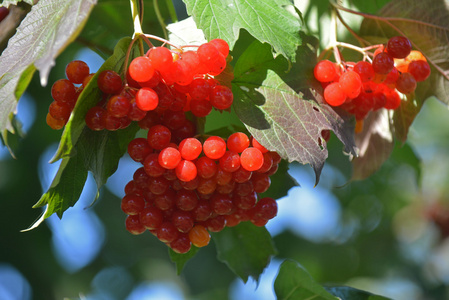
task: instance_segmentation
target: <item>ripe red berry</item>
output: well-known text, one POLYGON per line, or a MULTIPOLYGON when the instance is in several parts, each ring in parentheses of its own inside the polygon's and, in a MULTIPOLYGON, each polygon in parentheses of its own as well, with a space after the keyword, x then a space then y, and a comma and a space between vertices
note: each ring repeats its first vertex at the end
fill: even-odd
POLYGON ((321 82, 329 82, 333 81, 336 77, 337 75, 337 71, 336 67, 334 63, 328 60, 323 60, 319 62, 318 62, 314 68, 314 75, 317 80, 321 82))
POLYGON ((193 114, 197 117, 205 117, 211 113, 213 107, 211 102, 207 100, 204 99, 200 100, 193 100, 193 98, 190 102, 190 109, 193 114))
POLYGON ((177 167, 181 160, 181 156, 180 152, 176 149, 172 147, 168 147, 163 149, 162 149, 158 157, 159 164, 163 167, 167 169, 173 169, 177 167))
POLYGON ((159 240, 165 243, 170 243, 174 241, 178 236, 179 232, 173 224, 173 223, 167 221, 163 223, 162 223, 158 229, 157 230, 156 234, 159 240))
POLYGON ((166 169, 161 166, 158 161, 158 154, 156 153, 150 153, 145 159, 143 162, 143 166, 146 173, 150 176, 155 177, 162 176, 165 172, 166 169))
POLYGON ((75 60, 71 62, 66 66, 66 75, 69 81, 76 84, 82 84, 84 80, 89 74, 90 71, 88 65, 83 61, 77 60, 75 60))
POLYGON ((130 142, 127 149, 130 156, 133 160, 137 162, 141 162, 150 154, 152 149, 151 148, 148 143, 147 139, 143 138, 136 138, 130 142))
POLYGON ((145 201, 143 197, 139 195, 133 193, 125 195, 122 199, 121 204, 121 208, 123 212, 129 215, 136 215, 138 214, 144 209, 145 205, 145 201))
POLYGON ((159 103, 159 97, 157 93, 151 88, 146 87, 139 89, 139 90, 136 95, 136 101, 137 107, 143 111, 150 111, 156 109, 159 103))
POLYGON ((196 165, 192 162, 188 160, 181 160, 181 161, 176 168, 176 174, 179 180, 184 181, 190 181, 194 179, 197 175, 197 170, 196 165))
POLYGON ((346 101, 347 97, 343 90, 341 88, 338 82, 336 82, 329 84, 324 90, 324 98, 327 103, 332 106, 339 106, 343 104, 346 101))
POLYGON ((200 141, 198 139, 194 138, 189 138, 182 140, 179 145, 179 150, 183 159, 189 160, 193 160, 197 158, 201 154, 202 150, 202 145, 200 141))
POLYGON ((221 137, 215 136, 210 136, 203 144, 203 151, 206 156, 212 159, 218 160, 219 159, 225 154, 226 150, 226 143, 221 137))
POLYGON ((417 84, 416 80, 413 75, 407 72, 401 74, 400 75, 396 82, 396 89, 400 92, 404 94, 409 94, 413 92, 416 88, 417 84))
POLYGON ((107 94, 118 94, 121 90, 123 86, 122 80, 120 76, 115 71, 109 70, 103 70, 99 75, 97 81, 98 86, 101 91, 107 94))
POLYGON ((48 126, 54 130, 58 130, 63 128, 66 123, 66 121, 64 120, 58 120, 52 117, 50 113, 47 113, 46 118, 46 122, 48 126))
POLYGON ((130 215, 126 218, 125 222, 126 230, 132 234, 137 235, 141 234, 146 231, 146 229, 140 222, 139 216, 137 215, 130 215))
POLYGON ((105 125, 104 120, 106 114, 106 110, 98 106, 94 106, 88 111, 85 117, 85 121, 87 126, 92 130, 97 131, 105 129, 105 125))
POLYGON ((64 120, 66 123, 69 118, 72 111, 71 107, 66 103, 62 102, 53 101, 50 105, 49 108, 49 112, 52 117, 57 120, 64 120))
POLYGON ((214 107, 218 109, 223 109, 221 110, 227 109, 232 106, 233 100, 233 94, 230 88, 227 87, 222 85, 218 85, 214 87, 213 87, 210 93, 209 98, 212 105, 214 107))
POLYGON ((394 65, 394 60, 392 56, 389 53, 385 52, 381 52, 374 57, 372 64, 375 73, 380 74, 386 75, 387 74, 393 69, 394 65))
POLYGON ((423 60, 416 60, 409 63, 407 71, 413 75, 417 82, 423 81, 427 79, 430 75, 431 71, 429 64, 425 61, 423 60))
POLYGON ((404 58, 408 56, 410 54, 412 47, 410 40, 408 38, 401 36, 397 36, 390 38, 387 44, 386 51, 394 58, 404 58))
POLYGON ((186 211, 179 210, 175 210, 172 215, 171 221, 178 230, 179 231, 183 233, 186 233, 190 231, 194 225, 194 221, 191 213, 186 211))
POLYGON ((167 147, 170 142, 171 138, 171 131, 166 127, 162 125, 155 125, 150 128, 149 129, 147 137, 149 144, 153 149, 157 149, 159 150, 164 148, 167 147))
POLYGON ((177 238, 172 242, 170 244, 170 248, 175 252, 181 254, 188 253, 191 248, 191 243, 189 238, 187 234, 179 234, 177 238))
POLYGON ((351 70, 345 72, 340 76, 339 83, 341 89, 346 96, 351 99, 355 98, 360 94, 362 86, 362 81, 359 74, 353 71, 349 71, 351 70))
POLYGON ((263 156, 262 152, 258 149, 253 147, 249 147, 242 152, 240 157, 241 167, 249 171, 255 171, 261 168, 264 162, 263 156))
POLYGON ((220 53, 225 57, 227 57, 229 53, 229 46, 227 42, 225 40, 221 39, 214 39, 209 42, 209 43, 215 46, 220 53))
POLYGON ((76 101, 76 96, 77 98, 75 86, 74 87, 73 83, 68 80, 64 79, 61 79, 56 81, 53 85, 51 89, 51 94, 53 99, 58 102, 63 102, 67 103, 72 106, 73 106, 76 101))
POLYGON ((129 112, 131 108, 131 104, 127 98, 119 95, 113 95, 109 100, 107 104, 107 109, 108 113, 115 117, 120 118, 126 116, 129 112))
POLYGON ((168 48, 162 47, 155 47, 150 50, 149 54, 149 58, 155 70, 162 71, 169 69, 173 63, 173 57, 171 52, 168 48))
POLYGON ((151 230, 156 229, 162 224, 164 218, 163 214, 161 210, 155 207, 148 207, 144 209, 143 209, 139 214, 140 223, 146 228, 151 230))
POLYGON ((370 63, 366 61, 359 61, 354 67, 353 71, 360 75, 362 82, 367 82, 373 79, 375 75, 375 73, 371 63, 370 63))
POLYGON ((154 71, 154 69, 149 58, 144 56, 140 56, 133 59, 129 66, 129 67, 128 71, 131 78, 138 82, 145 82, 149 80, 153 77, 154 71))
MULTIPOLYGON (((240 157, 238 153, 233 151, 226 151, 224 155, 219 159, 219 163, 220 167, 223 171, 231 173, 236 171, 239 169, 240 165, 240 157)), ((248 142, 249 144, 249 139, 248 142)))

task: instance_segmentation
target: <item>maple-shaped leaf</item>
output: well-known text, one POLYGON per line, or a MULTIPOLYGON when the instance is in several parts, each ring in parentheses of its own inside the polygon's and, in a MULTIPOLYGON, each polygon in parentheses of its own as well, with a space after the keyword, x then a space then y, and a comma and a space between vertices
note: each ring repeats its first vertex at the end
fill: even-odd
POLYGON ((240 29, 244 29, 260 41, 269 43, 276 51, 294 62, 295 56, 296 46, 302 42, 299 33, 301 26, 300 18, 296 14, 291 1, 285 0, 243 0, 231 1, 209 0, 184 0, 188 12, 194 19, 199 29, 202 29, 207 39, 221 38, 227 41, 232 48, 239 35, 240 29))
POLYGON ((7 47, 0 57, 0 132, 4 138, 7 131, 14 132, 11 122, 11 115, 16 113, 17 102, 28 85, 35 70, 39 70, 42 85, 46 84, 48 75, 57 55, 79 34, 96 0, 76 0, 72 1, 58 0, 40 0, 30 11, 17 29, 17 33, 10 39, 7 47))
POLYGON ((352 180, 361 180, 368 177, 380 168, 385 161, 389 158, 394 147, 393 135, 390 129, 390 123, 389 112, 384 109, 375 112, 371 112, 365 120, 364 120, 362 132, 355 135, 355 139, 358 150, 358 156, 353 159, 353 171, 352 180))
POLYGON ((303 35, 303 41, 310 40, 310 42, 298 47, 296 62, 289 69, 287 60, 282 57, 273 58, 270 46, 256 41, 246 50, 236 63, 233 83, 234 105, 236 113, 254 137, 269 150, 276 151, 285 159, 311 165, 315 171, 317 184, 323 166, 328 154, 324 140, 321 134, 323 130, 332 130, 343 143, 347 152, 355 154, 353 134, 353 125, 350 116, 338 113, 333 108, 324 103, 322 96, 316 91, 322 89, 313 78, 313 68, 316 62, 316 52, 312 50, 316 44, 314 39, 303 35))

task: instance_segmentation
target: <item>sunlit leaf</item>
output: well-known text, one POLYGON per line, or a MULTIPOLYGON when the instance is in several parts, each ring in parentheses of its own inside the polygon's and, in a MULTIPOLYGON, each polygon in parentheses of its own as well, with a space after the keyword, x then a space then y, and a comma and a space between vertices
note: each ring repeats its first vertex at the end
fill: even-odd
POLYGON ((28 84, 33 73, 36 69, 40 71, 41 84, 46 85, 48 75, 57 55, 79 34, 96 0, 57 1, 41 0, 30 11, 17 29, 17 33, 10 39, 8 46, 3 52, 0 59, 0 132, 5 136, 6 130, 14 132, 10 122, 10 114, 15 114, 18 100, 28 84))
POLYGON ((294 62, 295 58, 296 46, 302 42, 299 33, 301 27, 300 20, 293 9, 291 1, 283 0, 247 0, 229 1, 207 0, 184 0, 188 12, 194 19, 198 27, 203 30, 205 35, 208 40, 215 38, 221 38, 227 41, 232 48, 235 42, 238 38, 240 29, 245 29, 259 41, 268 43, 273 47, 276 52, 281 54, 294 62))
POLYGON ((249 222, 244 222, 234 227, 225 229, 218 233, 213 233, 212 236, 217 248, 217 256, 219 260, 227 264, 229 268, 245 282, 247 281, 250 276, 257 280, 269 262, 271 257, 276 253, 272 239, 265 227, 257 227, 249 222))
POLYGON ((323 166, 328 154, 321 132, 325 130, 332 130, 343 143, 347 152, 355 153, 354 149, 353 130, 349 116, 337 113, 334 109, 324 103, 322 96, 311 87, 317 86, 313 80, 313 68, 316 61, 316 54, 311 49, 314 44, 306 44, 298 48, 296 62, 289 71, 287 61, 281 57, 274 59, 270 53, 270 46, 254 42, 240 57, 235 66, 235 78, 233 82, 234 106, 236 113, 254 137, 269 150, 278 152, 281 156, 289 161, 297 161, 303 164, 310 164, 315 171, 317 184, 323 166))

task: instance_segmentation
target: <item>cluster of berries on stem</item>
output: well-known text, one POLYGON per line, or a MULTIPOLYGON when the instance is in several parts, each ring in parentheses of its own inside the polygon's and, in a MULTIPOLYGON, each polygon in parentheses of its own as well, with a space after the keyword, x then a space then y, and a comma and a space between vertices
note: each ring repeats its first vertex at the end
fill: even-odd
POLYGON ((314 75, 324 88, 324 99, 330 106, 338 106, 355 116, 356 120, 363 121, 370 111, 375 111, 382 108, 394 110, 401 105, 401 93, 406 95, 414 92, 418 82, 426 80, 430 75, 430 67, 422 53, 412 49, 411 43, 406 37, 396 36, 389 39, 386 45, 371 46, 366 49, 376 49, 371 60, 366 54, 364 60, 357 62, 347 62, 335 63, 328 60, 320 60, 314 68, 314 75))
MULTIPOLYGON (((134 172, 133 179, 125 186, 125 195, 121 202, 121 209, 127 214, 126 229, 133 234, 140 234, 148 230, 177 253, 187 253, 192 246, 205 247, 210 241, 210 232, 218 232, 227 226, 231 227, 248 220, 257 226, 263 226, 278 213, 276 200, 267 197, 259 199, 259 194, 264 193, 270 185, 270 176, 276 172, 281 158, 277 153, 268 151, 254 139, 241 132, 233 133, 226 139, 219 137, 198 135, 195 119, 205 117, 214 109, 228 112, 233 102, 233 95, 230 88, 220 83, 214 78, 226 69, 229 46, 224 40, 216 39, 187 51, 182 48, 152 47, 145 55, 134 58, 129 64, 125 63, 124 81, 118 73, 111 70, 102 71, 98 76, 97 84, 103 95, 98 104, 89 109, 85 117, 86 125, 93 131, 107 130, 113 131, 125 128, 135 121, 141 129, 147 131, 146 136, 133 139, 128 146, 128 154, 133 160, 143 165, 134 172)), ((80 93, 91 77, 83 62, 73 61, 67 67, 67 80, 59 80, 53 85, 52 94, 56 102, 67 103, 68 108, 58 126, 48 123, 53 129, 60 129, 65 125, 80 93)), ((56 119, 50 106, 50 116, 56 119)))

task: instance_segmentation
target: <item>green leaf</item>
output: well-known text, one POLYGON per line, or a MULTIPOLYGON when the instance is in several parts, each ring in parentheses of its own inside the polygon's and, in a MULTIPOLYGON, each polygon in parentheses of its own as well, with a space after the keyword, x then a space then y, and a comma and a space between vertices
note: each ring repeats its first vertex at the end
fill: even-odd
POLYGON ((388 298, 370 293, 365 291, 349 287, 344 286, 341 286, 337 287, 325 287, 326 290, 333 295, 343 300, 388 300, 391 298, 388 298))
MULTIPOLYGON (((73 149, 86 126, 84 118, 89 109, 97 104, 101 98, 102 94, 97 85, 97 79, 100 73, 105 70, 113 70, 120 74, 122 72, 126 54, 132 39, 127 37, 120 40, 116 46, 113 55, 107 59, 93 77, 80 95, 71 117, 64 129, 58 149, 52 160, 53 161, 72 155, 73 149)), ((138 51, 137 47, 134 47, 130 55, 130 60, 134 57, 138 55, 138 51)))
POLYGON ((169 255, 171 260, 175 263, 177 271, 177 274, 180 275, 185 265, 189 260, 193 258, 200 249, 200 248, 193 246, 192 247, 188 252, 184 254, 180 254, 175 252, 171 249, 169 247, 169 255))
POLYGON ((296 46, 302 42, 299 33, 301 26, 299 17, 292 13, 292 2, 287 0, 248 0, 230 1, 208 0, 184 0, 189 15, 193 16, 198 28, 203 30, 205 35, 208 40, 215 38, 221 38, 227 41, 232 48, 238 38, 240 29, 245 29, 258 40, 269 43, 274 49, 278 53, 282 54, 291 61, 295 61, 295 56, 296 46))
POLYGON ((348 115, 340 114, 324 102, 322 97, 317 91, 321 91, 313 77, 313 70, 316 60, 316 54, 313 50, 316 40, 303 35, 303 41, 311 41, 299 47, 297 53, 297 61, 288 72, 288 62, 282 56, 274 59, 271 54, 270 46, 266 44, 263 45, 256 41, 240 57, 235 66, 235 77, 233 81, 234 109, 241 120, 256 139, 269 150, 278 152, 281 156, 289 161, 297 161, 303 164, 309 163, 315 171, 317 184, 328 153, 321 135, 322 130, 332 130, 344 144, 346 151, 355 154, 354 146, 353 125, 348 115))
POLYGON ((382 165, 390 156, 394 147, 394 143, 392 134, 390 130, 390 123, 387 109, 383 109, 375 112, 371 112, 364 121, 363 130, 355 136, 357 146, 359 150, 358 157, 353 158, 353 171, 352 180, 362 180, 368 177, 379 169, 382 165))
MULTIPOLYGON (((32 208, 38 208, 48 204, 44 214, 44 219, 55 213, 61 218, 64 211, 75 204, 79 198, 84 187, 85 182, 87 179, 87 170, 85 167, 81 156, 74 156, 76 157, 63 159, 56 175, 49 189, 32 208)), ((37 226, 39 224, 36 224, 31 227, 37 226)))
POLYGON ((301 267, 297 262, 287 260, 282 263, 278 274, 274 283, 274 289, 278 300, 294 300, 298 299, 329 300, 339 300, 326 291, 322 286, 315 282, 308 272, 301 267))
POLYGON ((20 2, 24 2, 30 5, 31 5, 35 4, 33 2, 35 1, 31 0, 5 0, 0 3, 0 7, 3 6, 8 8, 11 5, 16 5, 20 2))
POLYGON ((249 276, 257 280, 264 269, 268 264, 272 255, 276 254, 272 239, 265 227, 257 227, 249 222, 244 222, 232 228, 226 228, 220 232, 212 234, 215 243, 217 248, 217 256, 219 260, 227 264, 229 268, 245 282, 247 281, 249 276))
POLYGON ((17 33, 10 39, 8 46, 3 52, 0 59, 0 131, 4 137, 6 130, 15 133, 10 121, 10 114, 15 114, 17 102, 23 92, 36 69, 40 71, 41 83, 46 85, 48 75, 56 57, 70 42, 74 40, 81 30, 96 0, 81 0, 71 1, 59 0, 55 1, 41 0, 30 11, 17 29, 17 33))

